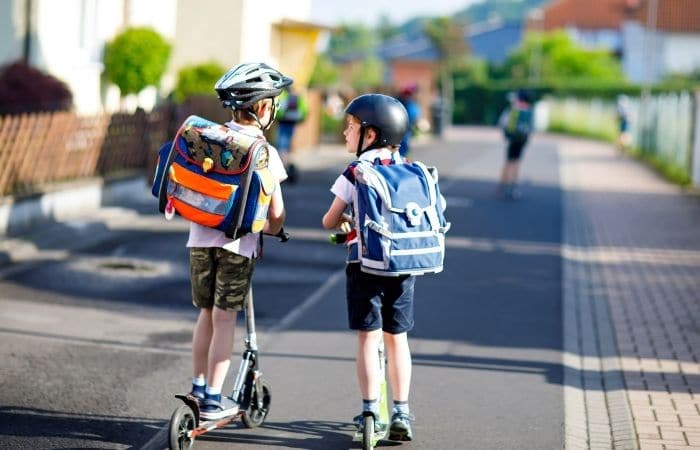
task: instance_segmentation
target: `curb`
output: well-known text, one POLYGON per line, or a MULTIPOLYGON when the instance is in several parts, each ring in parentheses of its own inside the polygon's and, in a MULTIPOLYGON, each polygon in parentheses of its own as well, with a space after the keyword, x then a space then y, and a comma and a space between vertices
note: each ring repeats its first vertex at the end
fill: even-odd
POLYGON ((6 197, 0 201, 0 236, 4 237, 23 233, 37 226, 53 223, 77 216, 91 210, 96 210, 102 206, 118 203, 122 199, 142 195, 146 182, 144 176, 140 175, 110 180, 99 178, 93 178, 57 185, 49 191, 23 198, 6 197))

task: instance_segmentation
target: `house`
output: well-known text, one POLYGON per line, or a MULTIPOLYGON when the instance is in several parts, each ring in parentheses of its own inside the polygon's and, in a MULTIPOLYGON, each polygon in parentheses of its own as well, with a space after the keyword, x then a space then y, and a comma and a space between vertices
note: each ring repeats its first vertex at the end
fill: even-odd
POLYGON ((229 67, 243 61, 259 60, 268 62, 294 77, 298 86, 305 87, 314 64, 317 40, 326 27, 307 22, 311 9, 311 0, 268 0, 262 3, 251 0, 152 0, 146 1, 124 0, 78 0, 57 2, 52 0, 6 0, 0 3, 0 66, 24 58, 32 65, 63 80, 73 90, 75 109, 84 114, 119 108, 119 94, 116 86, 109 86, 102 78, 102 54, 105 43, 127 26, 151 26, 173 44, 173 49, 168 69, 162 80, 160 91, 150 87, 131 100, 131 107, 138 105, 150 110, 159 97, 167 94, 175 84, 178 70, 184 66, 212 60, 229 67))
POLYGON ((625 51, 623 55, 623 67, 630 80, 637 82, 655 82, 669 75, 676 74, 687 74, 700 72, 700 0, 628 0, 635 6, 629 19, 623 25, 623 39, 625 51))
POLYGON ((518 21, 505 21, 497 17, 487 21, 470 25, 466 38, 472 55, 491 64, 500 64, 504 63, 510 53, 518 47, 522 40, 524 28, 522 22, 518 21))
POLYGON ((554 0, 531 15, 527 25, 528 30, 550 31, 563 28, 579 44, 588 48, 607 48, 621 60, 624 72, 631 81, 639 83, 656 82, 673 73, 691 73, 700 69, 700 1, 696 0, 554 0))
MULTIPOLYGON (((374 55, 385 63, 385 84, 396 89, 409 85, 418 85, 417 100, 425 116, 429 116, 430 106, 437 96, 440 54, 430 39, 419 26, 414 26, 410 30, 386 42, 377 49, 374 55)), ((492 64, 499 64, 505 61, 509 53, 518 46, 522 38, 523 25, 519 22, 508 22, 497 18, 481 23, 474 24, 466 28, 463 36, 466 45, 470 50, 470 55, 492 64)), ((347 75, 352 73, 358 61, 368 55, 353 54, 346 57, 339 61, 344 67, 343 74, 347 75)), ((346 78, 343 82, 350 83, 346 78)))

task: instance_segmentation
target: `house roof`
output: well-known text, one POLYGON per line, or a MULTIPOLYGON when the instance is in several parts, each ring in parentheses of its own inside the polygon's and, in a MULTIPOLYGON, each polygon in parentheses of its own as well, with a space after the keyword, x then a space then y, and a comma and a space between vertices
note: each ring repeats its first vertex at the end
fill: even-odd
POLYGON ((666 31, 687 32, 700 32, 700 0, 554 0, 542 8, 542 22, 537 24, 537 19, 530 17, 528 21, 528 28, 550 30, 567 27, 574 27, 584 29, 621 29, 624 21, 635 20, 648 27, 649 11, 655 1, 656 7, 656 21, 655 28, 666 31))
MULTIPOLYGON (((490 62, 502 62, 506 57, 508 52, 518 45, 521 37, 522 29, 521 24, 515 22, 489 21, 469 26, 464 38, 469 44, 472 55, 486 60, 490 62)), ((421 33, 397 38, 386 43, 378 51, 378 57, 387 60, 434 61, 439 59, 439 54, 429 38, 425 34, 421 33)))
POLYGON ((589 29, 617 29, 621 28, 623 21, 628 18, 630 4, 636 0, 555 0, 542 8, 542 24, 532 23, 536 20, 531 17, 527 28, 550 30, 573 26, 578 28, 589 29))
POLYGON ((635 19, 649 27, 653 27, 660 30, 668 31, 681 32, 700 33, 700 0, 657 0, 657 8, 656 21, 655 25, 649 21, 649 12, 651 5, 649 0, 640 0, 640 5, 635 12, 635 19))

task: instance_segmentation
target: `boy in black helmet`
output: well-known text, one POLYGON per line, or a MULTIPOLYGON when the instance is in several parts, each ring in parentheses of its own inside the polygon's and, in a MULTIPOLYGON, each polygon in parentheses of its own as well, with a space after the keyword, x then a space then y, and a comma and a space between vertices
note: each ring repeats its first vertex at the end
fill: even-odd
MULTIPOLYGON (((352 239, 348 242, 349 248, 346 270, 346 291, 349 327, 357 331, 358 347, 356 363, 359 386, 363 400, 363 411, 371 411, 378 418, 379 376, 380 370, 377 355, 382 333, 387 350, 388 372, 394 403, 389 435, 390 440, 412 441, 411 417, 408 403, 412 365, 407 333, 413 326, 413 300, 415 276, 385 277, 362 272, 360 268, 357 239, 352 239)), ((346 108, 346 125, 343 133, 347 151, 356 155, 358 160, 390 162, 408 128, 408 117, 405 108, 395 98, 379 94, 366 94, 353 99, 346 108)), ((336 196, 322 220, 325 229, 341 228, 347 224, 353 225, 354 218, 344 212, 351 205, 355 188, 355 161, 336 180, 330 191, 336 196)), ((362 414, 354 418, 359 427, 362 414)), ((377 423, 377 431, 388 425, 377 423)))
MULTIPOLYGON (((237 311, 242 309, 250 288, 255 258, 258 254, 259 233, 249 233, 235 240, 226 237, 224 232, 191 222, 188 241, 193 303, 200 311, 193 335, 192 351, 193 367, 192 394, 200 400, 202 420, 219 420, 236 411, 236 406, 232 399, 221 394, 222 388, 230 363, 237 311)), ((263 136, 263 131, 271 125, 275 116, 276 98, 292 80, 264 63, 249 63, 236 66, 223 75, 214 87, 224 106, 232 109, 232 121, 225 123, 229 128, 254 136, 263 136)), ((274 235, 281 230, 285 217, 283 199, 279 183, 287 177, 284 167, 275 149, 271 145, 268 149, 268 167, 276 179, 276 184, 271 200, 264 232, 274 235)))

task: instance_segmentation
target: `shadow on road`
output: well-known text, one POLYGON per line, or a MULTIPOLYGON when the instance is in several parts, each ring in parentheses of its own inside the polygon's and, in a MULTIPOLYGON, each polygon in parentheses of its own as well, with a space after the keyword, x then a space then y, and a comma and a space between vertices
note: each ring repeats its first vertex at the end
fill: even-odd
POLYGON ((32 438, 32 447, 37 448, 86 448, 86 444, 94 448, 112 449, 118 446, 127 446, 139 441, 144 442, 158 429, 162 427, 164 421, 128 416, 113 416, 93 414, 79 414, 21 407, 5 407, 0 407, 0 440, 5 448, 23 448, 20 442, 26 442, 26 438, 32 438))

